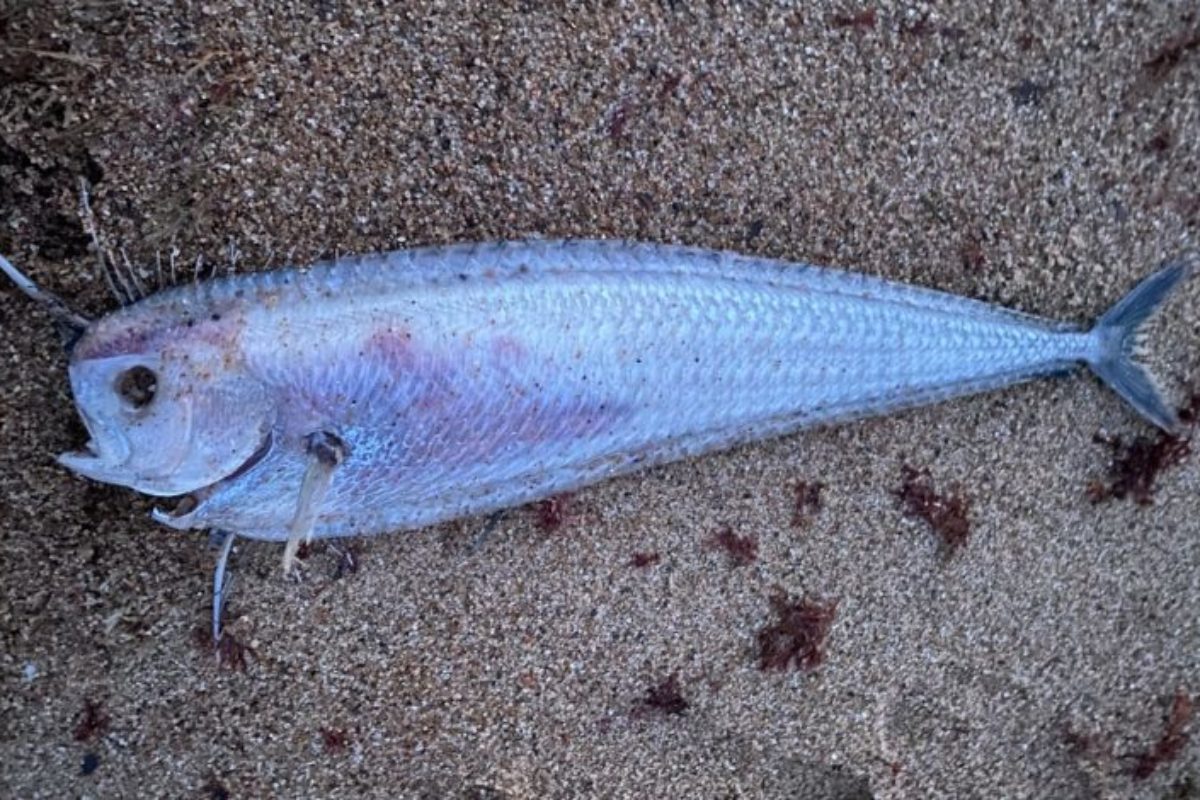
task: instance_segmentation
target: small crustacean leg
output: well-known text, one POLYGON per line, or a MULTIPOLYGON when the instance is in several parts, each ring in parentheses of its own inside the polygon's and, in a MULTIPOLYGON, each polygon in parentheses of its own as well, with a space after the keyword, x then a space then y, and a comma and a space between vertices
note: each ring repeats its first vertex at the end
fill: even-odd
POLYGON ((235 533, 228 531, 215 531, 215 535, 223 537, 214 573, 213 584, 212 629, 214 647, 219 644, 221 636, 221 622, 225 595, 228 585, 226 578, 226 569, 236 537, 235 533))
POLYGON ((308 435, 306 439, 308 462, 299 494, 296 511, 289 528, 289 535, 283 558, 283 567, 285 574, 290 574, 301 541, 307 542, 311 541, 319 508, 331 483, 333 474, 349 453, 347 444, 335 434, 323 431, 308 435))

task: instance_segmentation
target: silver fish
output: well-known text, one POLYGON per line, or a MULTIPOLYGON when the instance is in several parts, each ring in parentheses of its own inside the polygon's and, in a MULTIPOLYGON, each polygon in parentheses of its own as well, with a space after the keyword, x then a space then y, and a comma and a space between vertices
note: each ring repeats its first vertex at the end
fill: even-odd
POLYGON ((158 496, 186 496, 174 511, 155 511, 155 519, 174 528, 217 528, 255 539, 298 540, 395 531, 522 504, 645 467, 819 424, 882 413, 1000 387, 1085 364, 1151 422, 1168 430, 1179 425, 1174 412, 1138 360, 1138 328, 1196 265, 1190 258, 1167 266, 1144 280, 1090 328, 1058 323, 970 299, 846 272, 686 247, 603 241, 535 241, 419 249, 337 260, 307 269, 243 275, 166 290, 87 325, 71 352, 69 371, 75 403, 92 439, 84 450, 59 456, 61 463, 81 475, 158 496))

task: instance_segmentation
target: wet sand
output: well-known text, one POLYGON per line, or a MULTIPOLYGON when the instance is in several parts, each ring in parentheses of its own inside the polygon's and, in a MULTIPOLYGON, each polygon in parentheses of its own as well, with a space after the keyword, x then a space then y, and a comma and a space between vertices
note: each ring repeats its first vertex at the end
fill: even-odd
MULTIPOLYGON (((173 533, 149 521, 150 500, 69 476, 52 457, 83 442, 53 324, 7 284, 0 282, 0 697, 0 795, 15 797, 455 797, 1200 798, 1200 756, 1185 702, 1200 694, 1200 469, 1194 456, 1160 471, 1146 500, 1088 498, 1113 461, 1096 434, 1155 442, 1155 434, 1090 376, 1069 376, 880 419, 813 431, 612 481, 572 497, 558 526, 537 508, 512 512, 476 547, 483 519, 350 543, 355 570, 327 545, 313 547, 299 584, 280 578, 278 545, 239 543, 224 664, 204 646, 213 551, 204 532, 173 533), (781 671, 760 668, 784 598, 836 607, 820 657, 781 671), (916 510, 938 519, 955 496, 967 538, 950 549, 916 510), (723 527, 754 541, 725 552, 711 540, 723 527), (928 492, 903 491, 907 467, 928 470, 928 492), (795 519, 797 483, 824 487, 795 519)), ((77 180, 87 178, 100 230, 157 284, 156 254, 187 281, 199 255, 203 274, 426 243, 547 235, 673 241, 855 269, 1082 323, 1103 311, 1142 275, 1196 243, 1200 217, 1200 19, 1187 2, 1103 7, 1054 2, 994 11, 976 0, 936 14, 885 3, 770 13, 710 3, 546 10, 529 3, 405 3, 386 11, 335 2, 292 4, 213 2, 158 9, 87 3, 8 4, 0 18, 0 251, 89 315, 114 308, 77 215, 77 180)), ((1181 291, 1152 331, 1154 363, 1181 406, 1200 384, 1200 281, 1181 291)))

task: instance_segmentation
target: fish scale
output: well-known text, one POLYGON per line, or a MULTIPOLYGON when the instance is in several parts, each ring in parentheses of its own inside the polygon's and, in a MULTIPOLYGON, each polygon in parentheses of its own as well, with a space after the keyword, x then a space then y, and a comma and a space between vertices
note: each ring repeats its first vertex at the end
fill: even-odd
MULTIPOLYGON (((1060 369, 1087 356, 1092 339, 1050 323, 960 298, 807 267, 788 270, 763 260, 732 258, 684 248, 538 242, 523 246, 456 248, 330 265, 297 278, 277 304, 250 317, 247 342, 258 371, 286 397, 289 372, 303 374, 316 394, 367 390, 360 404, 372 419, 331 421, 356 454, 334 482, 318 521, 315 535, 344 535, 412 527, 529 501, 642 466, 843 417, 865 415, 977 388, 996 375, 1001 383, 1060 369), (362 341, 386 326, 408 326, 416 358, 412 375, 398 375, 391 394, 380 396, 381 366, 370 355, 354 360, 362 341), (283 355, 271 340, 282 315, 306 356, 283 355), (488 337, 511 337, 523 353, 515 364, 494 354, 488 337), (454 395, 450 408, 414 409, 415 397, 454 395), (404 429, 393 435, 379 426, 380 417, 395 413, 404 429), (541 398, 533 406, 514 397, 514 390, 541 398)), ((272 522, 247 534, 282 539, 302 463, 282 449, 245 477, 244 489, 207 501, 203 524, 232 527, 242 521, 249 498, 277 496, 283 501, 272 522)))
MULTIPOLYGON (((172 528, 214 527, 257 538, 296 541, 295 519, 304 518, 317 538, 408 529, 536 500, 639 468, 817 425, 992 389, 1085 363, 1150 421, 1172 430, 1176 416, 1137 360, 1139 327, 1194 266, 1194 258, 1179 260, 1147 278, 1088 330, 950 294, 836 270, 693 248, 625 242, 535 241, 426 248, 337 260, 308 269, 236 276, 168 290, 87 324, 72 354, 71 374, 76 403, 93 439, 86 452, 62 455, 61 462, 83 474, 159 496, 189 495, 182 507, 155 517, 172 528), (152 376, 153 400, 144 408, 112 395, 133 376, 152 376), (330 470, 313 491, 314 508, 299 499, 324 458, 330 470)), ((0 259, 23 290, 46 303, 48 297, 0 259)), ((65 323, 79 328, 79 317, 57 308, 65 323)))

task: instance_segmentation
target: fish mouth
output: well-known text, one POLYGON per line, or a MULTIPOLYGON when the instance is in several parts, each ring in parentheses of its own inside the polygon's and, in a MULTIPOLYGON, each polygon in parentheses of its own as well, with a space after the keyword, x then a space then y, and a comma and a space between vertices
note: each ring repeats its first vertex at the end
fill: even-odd
POLYGON ((100 454, 99 449, 94 439, 87 442, 82 449, 61 453, 56 460, 65 467, 88 478, 99 479, 96 473, 110 468, 109 462, 100 454))
POLYGON ((256 450, 231 473, 210 484, 183 495, 178 498, 173 508, 167 510, 156 508, 152 510, 151 515, 154 520, 171 527, 182 529, 195 527, 192 522, 205 502, 215 493, 245 475, 265 459, 273 447, 274 439, 272 431, 268 430, 256 450))
POLYGON ((58 463, 70 470, 85 477, 102 482, 129 487, 144 493, 159 496, 175 495, 179 489, 163 491, 162 476, 172 474, 184 462, 192 442, 193 426, 193 412, 191 400, 185 397, 179 404, 181 414, 176 423, 182 433, 173 445, 158 452, 159 459, 151 465, 153 472, 147 473, 130 469, 133 450, 129 437, 118 427, 104 422, 79 407, 79 414, 89 434, 89 439, 82 449, 63 453, 57 457, 58 463))
POLYGON ((80 450, 65 452, 57 456, 58 463, 81 476, 104 483, 114 483, 120 485, 131 485, 121 469, 125 460, 115 460, 105 448, 92 439, 80 450))
POLYGON ((66 452, 59 455, 57 459, 59 463, 71 470, 86 477, 105 482, 113 482, 112 477, 113 472, 124 466, 131 456, 131 447, 127 438, 118 431, 102 424, 80 408, 80 415, 89 435, 89 440, 81 450, 66 452))

